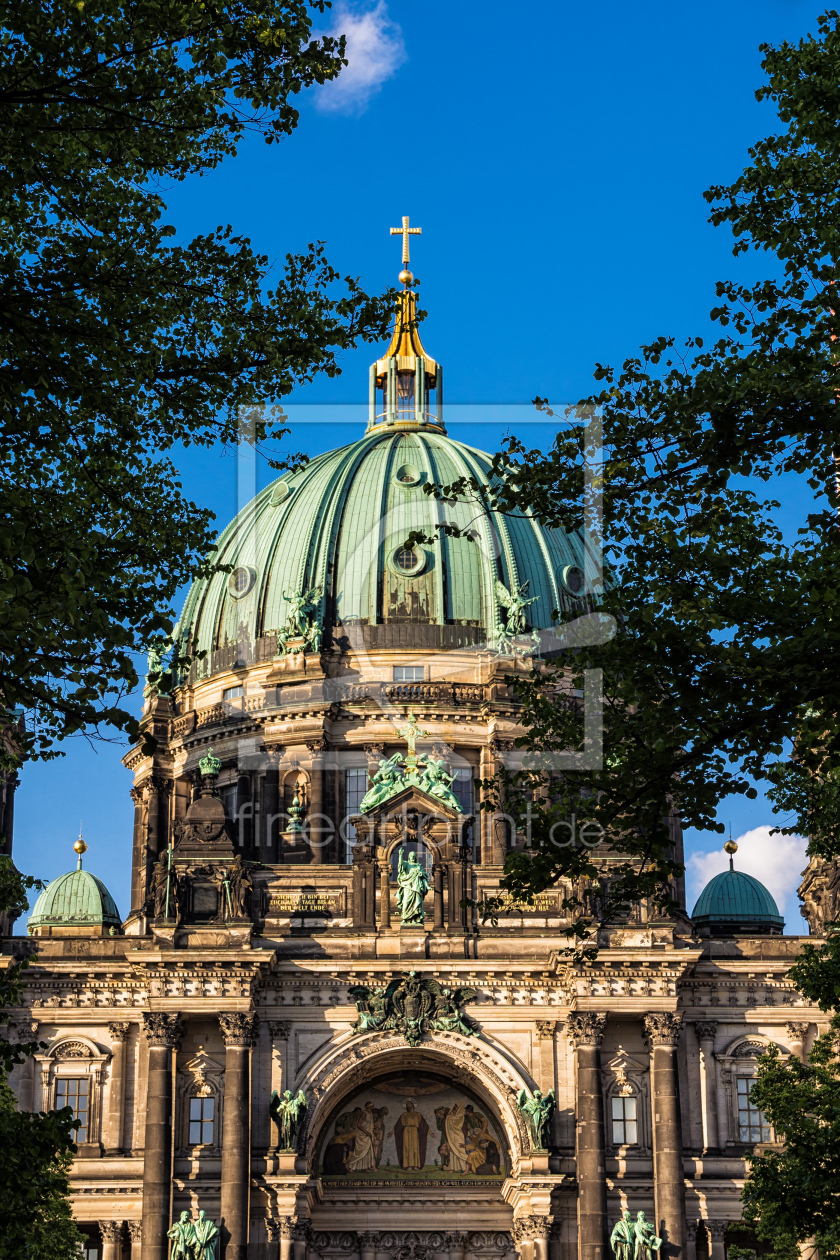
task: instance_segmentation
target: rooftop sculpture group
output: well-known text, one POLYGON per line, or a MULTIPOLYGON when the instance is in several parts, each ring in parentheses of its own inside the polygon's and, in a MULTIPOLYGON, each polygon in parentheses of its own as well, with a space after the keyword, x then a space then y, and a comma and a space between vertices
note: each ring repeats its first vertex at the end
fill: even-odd
POLYGON ((459 801, 450 788, 455 776, 446 770, 443 759, 427 754, 425 758, 415 752, 417 739, 426 736, 428 732, 420 728, 412 711, 405 727, 396 732, 405 738, 408 746, 406 754, 399 752, 386 759, 380 760, 378 768, 371 777, 370 787, 359 805, 360 813, 366 813, 388 800, 407 787, 415 786, 451 809, 462 813, 459 801))
POLYGON ((321 623, 313 615, 318 607, 323 591, 323 586, 314 586, 305 591, 301 589, 290 594, 284 591, 284 597, 290 604, 285 624, 277 633, 277 655, 281 656, 302 650, 316 654, 320 651, 323 629, 321 623))

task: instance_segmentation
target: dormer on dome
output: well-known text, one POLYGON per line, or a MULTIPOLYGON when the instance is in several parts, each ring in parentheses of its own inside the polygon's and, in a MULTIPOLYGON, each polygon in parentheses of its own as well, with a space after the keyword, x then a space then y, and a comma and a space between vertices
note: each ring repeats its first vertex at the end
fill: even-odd
POLYGON ((409 235, 420 234, 421 229, 409 227, 409 216, 403 216, 402 228, 391 228, 391 234, 401 234, 403 238, 403 268, 398 279, 405 286, 399 301, 392 338, 385 355, 371 366, 369 392, 369 428, 385 425, 406 429, 427 428, 443 432, 443 381, 442 366, 426 353, 418 332, 416 293, 409 287, 415 280, 409 268, 409 235))
POLYGON ((737 935, 782 935, 784 928, 784 921, 771 894, 761 882, 746 873, 735 870, 733 856, 739 846, 730 840, 724 847, 730 858, 729 870, 720 873, 712 878, 702 891, 690 918, 701 936, 727 937, 737 935))

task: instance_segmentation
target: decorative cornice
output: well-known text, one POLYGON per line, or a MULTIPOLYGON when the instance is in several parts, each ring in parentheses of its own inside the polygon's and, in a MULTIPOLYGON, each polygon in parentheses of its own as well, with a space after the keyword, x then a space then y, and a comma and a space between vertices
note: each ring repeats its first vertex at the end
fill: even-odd
POLYGON ((680 1037, 683 1019, 682 1014, 674 1012, 664 1012, 645 1015, 643 1019, 644 1035, 652 1047, 664 1046, 669 1047, 676 1047, 680 1037))
POLYGON ((127 1021, 115 1021, 108 1024, 109 1033, 113 1041, 120 1041, 125 1042, 129 1035, 131 1024, 127 1021))
POLYGON ((584 1046, 591 1047, 599 1047, 602 1041, 607 1018, 606 1013, 594 1012, 576 1012, 570 1014, 566 1022, 566 1034, 576 1049, 584 1046))
POLYGON ((235 1012, 233 1013, 220 1013, 218 1017, 224 1042, 226 1046, 250 1047, 254 1042, 257 1030, 257 1015, 235 1012))
POLYGON ((168 1014, 159 1012, 143 1013, 143 1030, 149 1047, 162 1046, 172 1048, 182 1033, 183 1027, 180 1013, 168 1014))

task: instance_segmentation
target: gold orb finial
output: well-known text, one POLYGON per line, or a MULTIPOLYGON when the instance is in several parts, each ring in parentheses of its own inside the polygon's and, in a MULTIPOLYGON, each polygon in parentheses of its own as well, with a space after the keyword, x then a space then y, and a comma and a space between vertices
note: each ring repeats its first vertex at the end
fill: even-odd
POLYGON ((730 839, 730 840, 725 843, 724 848, 725 852, 731 856, 738 852, 738 844, 730 839))
POLYGON ((414 279, 413 273, 409 269, 404 269, 399 274, 398 279, 400 283, 407 287, 413 283, 414 279))
POLYGON ((75 852, 80 856, 86 852, 88 847, 86 843, 80 836, 79 839, 75 842, 73 847, 75 852))

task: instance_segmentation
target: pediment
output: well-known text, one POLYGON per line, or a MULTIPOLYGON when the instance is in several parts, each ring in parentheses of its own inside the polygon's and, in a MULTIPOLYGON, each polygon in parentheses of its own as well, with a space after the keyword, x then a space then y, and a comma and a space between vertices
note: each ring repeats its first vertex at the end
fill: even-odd
POLYGON ((197 1054, 184 1065, 183 1070, 195 1076, 219 1075, 224 1073, 224 1065, 213 1058, 203 1050, 199 1050, 197 1054))
POLYGON ((649 1069, 648 1063, 631 1055, 620 1047, 618 1051, 607 1064, 608 1068, 619 1081, 646 1073, 649 1069))
POLYGON ((416 785, 408 785, 391 797, 377 805, 361 816, 367 820, 383 820, 393 815, 414 810, 418 813, 426 815, 436 814, 450 822, 459 826, 468 821, 470 817, 453 808, 426 792, 416 785))

